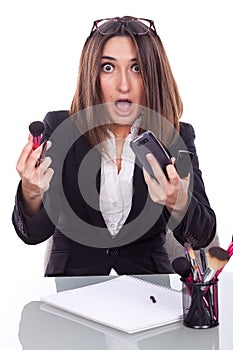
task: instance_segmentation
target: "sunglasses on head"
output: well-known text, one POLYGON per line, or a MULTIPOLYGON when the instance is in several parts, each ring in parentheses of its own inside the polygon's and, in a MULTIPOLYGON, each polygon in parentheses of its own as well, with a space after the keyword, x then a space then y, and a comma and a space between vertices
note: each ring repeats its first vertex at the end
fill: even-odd
POLYGON ((154 32, 156 35, 156 29, 153 20, 142 18, 129 17, 125 16, 126 17, 119 17, 102 19, 94 21, 92 29, 90 34, 91 34, 96 31, 97 31, 102 35, 109 35, 117 33, 122 27, 128 30, 135 35, 140 35, 138 36, 146 35, 150 30, 154 32))

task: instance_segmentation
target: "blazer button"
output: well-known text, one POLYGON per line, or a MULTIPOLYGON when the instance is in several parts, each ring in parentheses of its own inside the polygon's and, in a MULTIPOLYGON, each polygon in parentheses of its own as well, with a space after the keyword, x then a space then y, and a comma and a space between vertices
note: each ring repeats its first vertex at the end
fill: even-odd
POLYGON ((106 249, 106 254, 111 256, 114 257, 118 255, 118 249, 116 248, 110 248, 106 249))

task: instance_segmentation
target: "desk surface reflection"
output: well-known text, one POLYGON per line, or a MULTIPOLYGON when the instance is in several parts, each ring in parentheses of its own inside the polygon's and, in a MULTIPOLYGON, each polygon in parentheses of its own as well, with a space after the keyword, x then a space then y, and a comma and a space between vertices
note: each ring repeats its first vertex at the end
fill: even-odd
MULTIPOLYGON (((219 283, 219 316, 220 325, 214 328, 201 330, 187 328, 183 326, 182 321, 169 325, 137 333, 131 335, 71 314, 58 309, 41 302, 39 299, 34 297, 36 295, 32 286, 32 298, 22 306, 20 314, 16 318, 18 318, 17 329, 14 325, 15 313, 18 309, 18 307, 13 314, 9 309, 9 314, 4 316, 4 320, 6 327, 6 333, 0 338, 5 341, 3 349, 44 350, 61 349, 71 350, 75 349, 86 350, 92 349, 99 350, 148 350, 153 349, 206 350, 229 350, 231 338, 231 322, 230 317, 232 313, 233 309, 232 303, 229 301, 233 291, 233 273, 229 272, 225 273, 220 274, 219 283)), ((91 277, 52 278, 46 279, 42 279, 36 286, 38 295, 42 295, 59 291, 78 287, 104 280, 113 277, 93 276, 91 277)), ((170 278, 174 279, 174 276, 162 275, 152 275, 148 276, 137 276, 165 286, 170 285, 170 278)), ((30 294, 28 290, 28 284, 20 284, 17 288, 17 294, 22 296, 25 288, 26 296, 30 294)), ((19 298, 18 303, 25 299, 25 294, 23 298, 19 298)))

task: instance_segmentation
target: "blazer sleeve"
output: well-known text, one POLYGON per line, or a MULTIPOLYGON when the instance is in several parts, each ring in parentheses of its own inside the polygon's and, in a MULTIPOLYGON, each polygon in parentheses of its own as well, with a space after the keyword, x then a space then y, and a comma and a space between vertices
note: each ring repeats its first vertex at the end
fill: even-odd
POLYGON ((199 249, 202 247, 206 247, 213 239, 216 233, 216 216, 214 211, 211 207, 208 197, 206 193, 201 171, 199 165, 198 157, 195 145, 195 132, 193 126, 187 123, 181 123, 181 136, 187 148, 187 150, 193 152, 192 169, 191 184, 189 192, 189 206, 187 211, 181 222, 175 227, 174 221, 172 224, 172 229, 175 237, 182 245, 186 242, 191 243, 194 249, 199 249))
POLYGON ((24 213, 22 201, 21 181, 20 180, 15 198, 15 203, 12 215, 12 222, 16 232, 21 239, 27 244, 37 244, 42 242, 48 239, 54 232, 55 226, 50 220, 43 206, 40 211, 37 215, 32 217, 28 216, 24 213))
MULTIPOLYGON (((21 239, 27 244, 37 244, 42 242, 46 240, 53 235, 55 228, 56 223, 54 219, 51 221, 43 205, 39 213, 35 216, 31 217, 25 214, 23 208, 21 185, 21 181, 20 180, 15 198, 15 203, 12 215, 12 222, 16 232, 21 239)), ((67 119, 69 115, 67 111, 56 111, 47 113, 44 119, 45 128, 44 132, 42 136, 42 143, 45 139, 49 139, 53 132, 61 123, 67 119)), ((60 213, 56 213, 57 218, 60 213)), ((53 209, 56 210, 56 208, 53 209)))

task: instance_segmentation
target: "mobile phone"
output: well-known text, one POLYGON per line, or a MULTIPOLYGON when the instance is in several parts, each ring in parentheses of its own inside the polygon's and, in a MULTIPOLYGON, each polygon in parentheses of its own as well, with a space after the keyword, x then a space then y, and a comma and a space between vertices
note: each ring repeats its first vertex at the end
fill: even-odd
POLYGON ((130 142, 130 145, 135 154, 139 161, 142 167, 144 167, 150 175, 154 178, 156 178, 150 165, 146 157, 147 153, 152 153, 155 157, 164 173, 167 177, 166 167, 167 165, 172 163, 169 155, 161 143, 151 131, 145 131, 145 132, 141 134, 135 138, 130 142))
POLYGON ((189 151, 185 150, 179 150, 178 153, 178 155, 174 165, 175 165, 177 171, 181 179, 182 178, 187 177, 191 169, 193 156, 193 153, 189 151))

